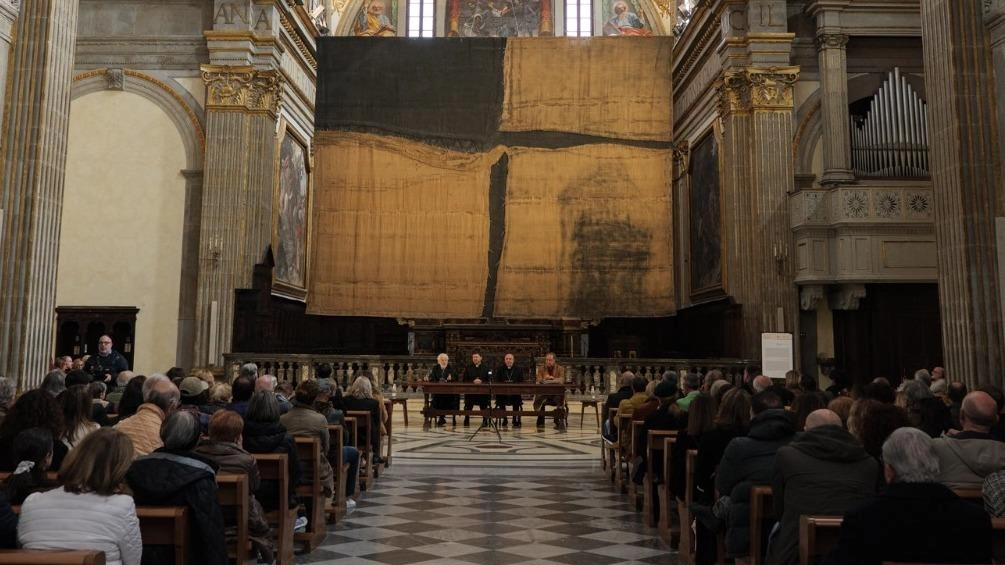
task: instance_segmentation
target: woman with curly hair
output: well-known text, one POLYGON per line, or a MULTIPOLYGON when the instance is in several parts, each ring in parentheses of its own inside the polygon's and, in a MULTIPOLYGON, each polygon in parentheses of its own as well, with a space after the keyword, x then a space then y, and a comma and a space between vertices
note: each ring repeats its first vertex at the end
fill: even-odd
MULTIPOLYGON (((14 440, 19 433, 30 428, 40 427, 49 430, 53 438, 61 438, 64 434, 64 418, 60 403, 49 393, 40 389, 35 389, 25 393, 14 402, 0 426, 0 472, 13 472, 18 462, 14 459, 13 448, 14 440)), ((56 441, 53 446, 52 468, 58 468, 69 450, 62 442, 56 441)))

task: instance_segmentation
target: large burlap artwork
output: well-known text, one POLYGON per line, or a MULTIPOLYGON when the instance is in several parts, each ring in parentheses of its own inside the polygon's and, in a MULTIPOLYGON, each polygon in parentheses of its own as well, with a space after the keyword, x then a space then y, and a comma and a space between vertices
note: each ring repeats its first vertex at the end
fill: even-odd
POLYGON ((406 42, 340 38, 320 43, 315 170, 308 312, 316 314, 431 319, 600 319, 613 316, 663 316, 675 311, 670 178, 671 158, 670 40, 663 38, 431 40, 422 44, 418 58, 406 42), (388 77, 429 77, 413 87, 388 77))

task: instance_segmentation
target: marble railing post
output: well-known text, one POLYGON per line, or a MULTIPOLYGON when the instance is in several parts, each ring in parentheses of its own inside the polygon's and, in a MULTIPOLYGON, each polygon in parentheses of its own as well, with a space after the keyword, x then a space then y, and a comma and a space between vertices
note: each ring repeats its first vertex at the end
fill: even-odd
POLYGON ((7 71, 6 111, 3 118, 0 207, 3 211, 0 280, 3 296, 0 300, 0 373, 18 379, 22 388, 40 381, 54 352, 56 280, 71 90, 78 9, 78 2, 61 0, 22 0, 7 71))
POLYGON ((265 252, 271 240, 273 187, 276 144, 277 113, 281 89, 281 76, 276 70, 260 70, 250 66, 206 65, 201 69, 207 89, 206 120, 206 154, 203 180, 199 259, 199 281, 196 308, 196 363, 218 365, 224 352, 229 350, 233 331, 234 289, 250 287, 254 265, 263 261, 265 252))
POLYGON ((933 149, 930 155, 934 199, 943 353, 948 374, 971 385, 983 382, 1003 383, 1003 337, 995 226, 995 217, 1001 215, 1002 170, 996 116, 994 73, 989 32, 982 19, 982 2, 951 0, 921 0, 921 12, 929 117, 929 130, 933 149))

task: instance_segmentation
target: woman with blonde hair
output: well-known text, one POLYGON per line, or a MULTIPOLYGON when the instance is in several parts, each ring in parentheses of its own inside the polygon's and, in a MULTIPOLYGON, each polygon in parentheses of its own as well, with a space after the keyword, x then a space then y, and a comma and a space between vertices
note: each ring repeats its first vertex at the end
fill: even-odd
POLYGON ((123 490, 124 478, 133 460, 134 449, 129 437, 113 428, 103 428, 89 434, 70 452, 59 471, 59 479, 63 487, 32 494, 25 501, 22 507, 18 531, 19 543, 26 549, 63 549, 104 551, 106 565, 138 565, 141 559, 142 543, 133 498, 123 490))
POLYGON ((379 431, 382 424, 380 406, 374 396, 371 381, 365 376, 358 376, 347 390, 342 402, 346 411, 366 411, 370 413, 371 445, 374 455, 374 463, 383 462, 379 455, 380 437, 379 431))

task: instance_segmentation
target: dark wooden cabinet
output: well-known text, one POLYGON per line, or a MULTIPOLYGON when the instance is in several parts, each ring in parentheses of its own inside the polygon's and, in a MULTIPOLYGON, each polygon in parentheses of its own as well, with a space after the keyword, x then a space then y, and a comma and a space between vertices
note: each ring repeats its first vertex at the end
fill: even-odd
POLYGON ((134 366, 134 350, 136 319, 139 309, 131 306, 63 306, 56 308, 57 322, 56 356, 68 355, 75 358, 96 353, 98 340, 101 335, 110 335, 113 341, 113 348, 121 353, 127 360, 130 368, 134 366))

